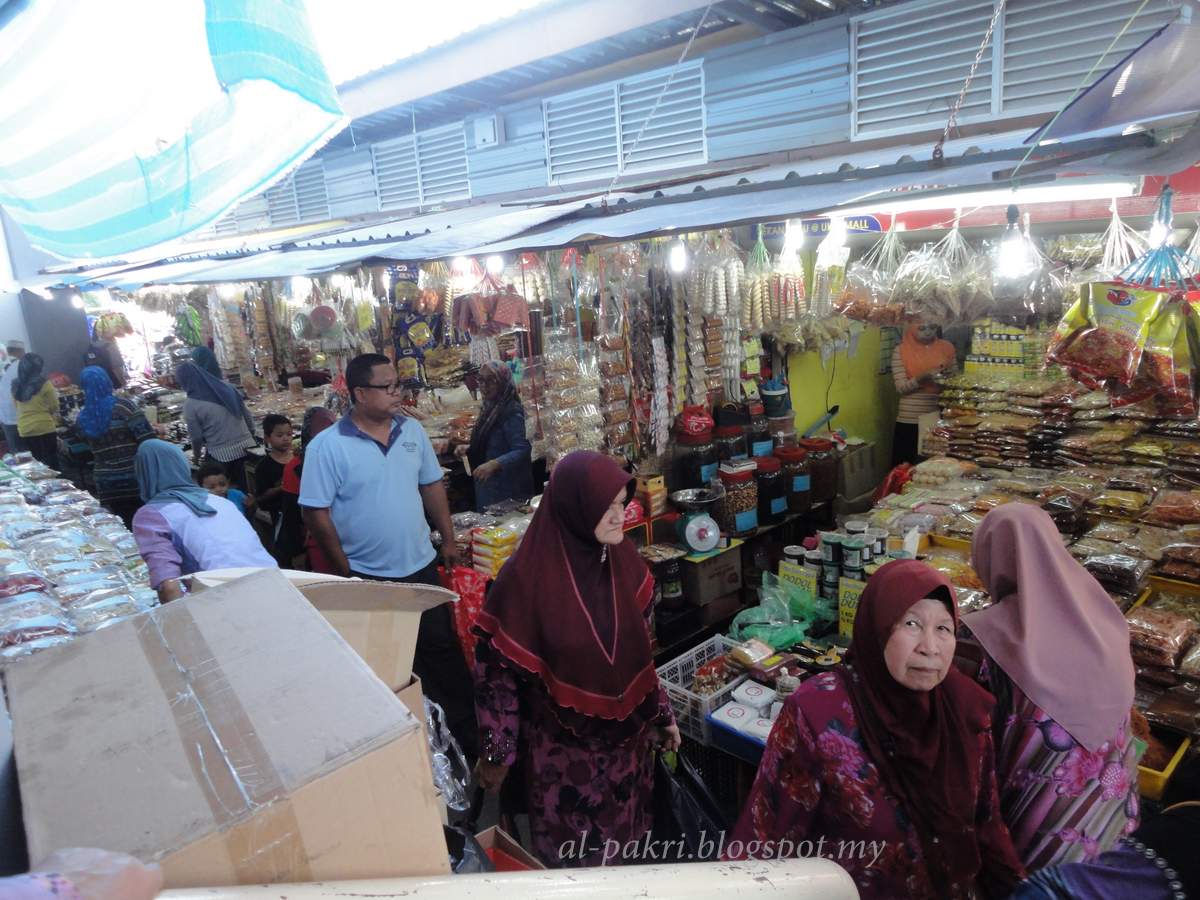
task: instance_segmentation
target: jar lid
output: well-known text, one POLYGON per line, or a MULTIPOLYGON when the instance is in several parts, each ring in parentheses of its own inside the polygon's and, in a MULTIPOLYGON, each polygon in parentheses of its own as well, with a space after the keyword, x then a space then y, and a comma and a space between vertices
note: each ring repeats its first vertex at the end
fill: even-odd
POLYGON ((816 438, 804 438, 799 440, 799 443, 802 447, 811 452, 829 452, 833 450, 834 446, 833 441, 816 438))
POLYGON ((739 437, 743 436, 745 429, 741 426, 719 426, 713 429, 713 436, 718 438, 739 437))
POLYGON ((807 457, 808 451, 800 447, 794 447, 782 446, 774 449, 774 455, 784 462, 789 463, 794 463, 803 462, 807 457))
POLYGON ((759 473, 775 473, 781 471, 781 460, 773 456, 753 457, 759 473))
POLYGON ((713 431, 704 431, 697 433, 690 433, 686 432, 677 434, 676 439, 677 444, 688 446, 696 446, 712 442, 713 431))
POLYGON ((755 469, 736 470, 732 470, 721 467, 718 473, 720 479, 723 484, 736 484, 754 481, 755 469))

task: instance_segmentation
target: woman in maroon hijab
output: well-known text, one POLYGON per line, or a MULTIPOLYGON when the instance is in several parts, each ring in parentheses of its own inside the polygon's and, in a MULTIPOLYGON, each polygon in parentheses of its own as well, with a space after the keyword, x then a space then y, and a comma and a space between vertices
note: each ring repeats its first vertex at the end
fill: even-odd
POLYGON ((624 508, 631 494, 632 480, 614 461, 593 451, 578 451, 557 463, 535 516, 516 553, 503 567, 476 622, 476 704, 480 733, 479 781, 486 788, 497 791, 513 765, 521 764, 535 853, 549 866, 584 866, 633 861, 633 851, 651 829, 652 748, 676 749, 681 742, 668 699, 656 676, 646 618, 652 597, 651 574, 623 532, 624 508))
POLYGON ((1094 860, 1138 827, 1138 763, 1143 747, 1133 736, 1130 723, 1134 691, 1134 672, 1127 621, 1102 587, 1070 554, 1049 515, 1038 507, 1013 503, 989 512, 975 533, 972 550, 973 565, 996 603, 964 617, 964 624, 985 651, 979 680, 999 701, 993 717, 1002 813, 1023 862, 1030 871, 1056 864, 1094 860))
POLYGON ((789 698, 771 732, 752 792, 725 854, 731 858, 821 855, 835 860, 852 875, 862 898, 968 898, 978 889, 988 896, 1006 896, 1023 874, 1007 831, 1000 819, 990 729, 991 695, 952 667, 957 619, 953 588, 941 574, 916 560, 889 563, 871 578, 860 600, 846 665, 809 679, 789 698))

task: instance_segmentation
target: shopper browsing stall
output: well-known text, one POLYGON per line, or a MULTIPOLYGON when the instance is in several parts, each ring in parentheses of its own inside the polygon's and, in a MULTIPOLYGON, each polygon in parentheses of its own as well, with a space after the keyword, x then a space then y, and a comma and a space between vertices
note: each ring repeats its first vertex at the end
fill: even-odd
POLYGON ((36 354, 25 354, 18 363, 18 375, 11 388, 18 415, 18 429, 21 439, 36 459, 52 469, 58 469, 58 439, 56 430, 59 418, 58 393, 43 373, 44 362, 41 356, 36 354))
POLYGON ((281 565, 289 568, 298 557, 306 555, 307 568, 312 571, 327 574, 334 574, 333 566, 305 526, 302 518, 299 500, 305 451, 315 436, 337 422, 336 416, 329 410, 323 407, 311 407, 305 412, 300 435, 300 448, 284 468, 281 481, 281 510, 275 533, 275 554, 281 565))
POLYGON ((23 342, 16 340, 9 340, 5 347, 8 359, 4 366, 3 373, 0 377, 0 425, 3 429, 6 444, 10 453, 18 452, 24 449, 18 430, 18 414, 13 393, 13 386, 18 376, 20 359, 25 355, 25 347, 23 342))
MULTIPOLYGON (((429 438, 418 422, 402 414, 402 386, 390 361, 382 355, 368 354, 354 358, 346 368, 346 384, 352 403, 351 412, 315 438, 306 450, 299 502, 305 523, 338 574, 381 580, 438 585, 440 580, 426 515, 432 520, 442 538, 442 558, 448 569, 458 563, 458 554, 441 467, 429 438)), ((471 679, 456 636, 449 606, 444 604, 422 614, 413 671, 422 679, 425 694, 445 709, 450 728, 469 755, 474 756, 475 732, 471 679)))
POLYGON ((247 449, 256 445, 253 435, 254 422, 239 393, 229 384, 213 376, 194 363, 183 363, 176 370, 176 380, 188 396, 182 411, 187 423, 193 458, 197 465, 206 456, 224 465, 232 482, 243 491, 246 487, 245 458, 247 449))
POLYGON ((907 327, 902 340, 893 351, 891 366, 893 379, 900 398, 893 440, 892 465, 904 462, 914 463, 918 461, 918 426, 921 416, 938 411, 938 399, 940 388, 935 379, 938 375, 953 372, 956 360, 956 352, 952 343, 938 337, 938 326, 922 321, 907 327))
POLYGON ((206 372, 219 380, 225 381, 225 378, 215 354, 208 346, 198 346, 193 349, 191 353, 191 358, 193 363, 206 372))
POLYGON ((753 789, 733 836, 743 849, 750 841, 832 842, 863 842, 878 849, 878 856, 849 854, 837 861, 851 873, 863 898, 968 898, 979 888, 992 896, 1004 896, 1024 873, 1000 814, 990 726, 993 698, 953 666, 957 623, 954 588, 940 573, 917 561, 898 561, 886 565, 871 578, 859 601, 846 666, 809 679, 790 697, 772 729, 753 789))
POLYGON ((515 764, 523 776, 535 851, 550 867, 599 865, 608 841, 624 846, 642 839, 651 826, 652 746, 675 749, 681 742, 668 699, 656 676, 646 621, 653 593, 651 575, 623 531, 624 507, 631 495, 633 481, 614 461, 595 452, 578 451, 558 462, 532 523, 514 557, 504 565, 477 620, 476 689, 481 759, 476 771, 483 786, 497 790, 515 764), (565 845, 579 842, 583 831, 587 846, 564 854, 565 845))
POLYGON ((88 366, 81 373, 80 382, 85 394, 85 404, 75 422, 75 430, 91 449, 94 460, 93 473, 96 498, 129 526, 135 511, 140 505, 139 487, 134 469, 134 461, 139 443, 154 437, 155 432, 142 411, 129 399, 114 396, 113 384, 105 370, 96 366, 88 366))
POLYGON ((230 501, 210 494, 192 481, 187 458, 176 445, 152 438, 139 445, 135 460, 135 470, 144 506, 133 516, 133 531, 139 550, 149 569, 151 586, 157 590, 161 601, 166 603, 183 595, 180 577, 200 571, 227 568, 277 568, 244 516, 230 501))
POLYGON ((465 456, 470 464, 474 483, 476 511, 481 511, 488 506, 512 498, 528 498, 532 496, 531 445, 527 438, 525 412, 517 393, 510 367, 505 362, 491 361, 480 367, 478 381, 483 403, 468 445, 458 448, 459 455, 465 456))
POLYGON ((986 651, 980 682, 998 698, 994 713, 1001 810, 1023 863, 1031 870, 1058 863, 1078 861, 1106 851, 1136 827, 1138 814, 1138 759, 1142 753, 1129 728, 1135 675, 1126 620, 1102 587, 1070 554, 1049 515, 1035 506, 1014 502, 989 512, 976 532, 972 549, 972 564, 996 602, 991 607, 965 616, 964 623, 986 651))

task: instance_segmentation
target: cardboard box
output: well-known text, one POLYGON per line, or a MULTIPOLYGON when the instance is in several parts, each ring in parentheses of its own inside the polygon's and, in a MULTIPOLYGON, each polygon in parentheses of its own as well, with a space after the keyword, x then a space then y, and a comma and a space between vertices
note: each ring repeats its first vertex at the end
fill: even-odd
POLYGON ((702 558, 688 557, 682 561, 682 578, 685 601, 696 606, 704 606, 723 596, 740 590, 742 586, 742 565, 740 545, 712 552, 702 558))
POLYGON ((741 591, 735 591, 716 599, 700 608, 703 625, 707 627, 726 619, 735 614, 741 607, 741 591))
POLYGON ((12 665, 5 670, 30 855, 36 859, 63 847, 100 846, 162 864, 169 888, 447 874, 448 862, 426 742, 416 719, 304 596, 278 571, 266 570, 193 595, 12 665))
MULTIPOLYGON (((476 835, 476 839, 495 864, 492 851, 499 850, 506 854, 526 870, 542 870, 546 868, 537 858, 527 851, 513 838, 497 826, 493 826, 476 835)), ((511 867, 502 868, 497 865, 497 872, 522 870, 511 867)))

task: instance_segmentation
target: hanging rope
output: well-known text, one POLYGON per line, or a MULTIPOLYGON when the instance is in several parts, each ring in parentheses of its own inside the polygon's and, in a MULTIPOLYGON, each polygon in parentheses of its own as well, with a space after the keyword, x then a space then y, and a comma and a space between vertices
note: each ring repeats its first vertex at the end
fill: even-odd
MULTIPOLYGON (((693 30, 681 54, 660 91, 649 114, 643 122, 630 149, 621 153, 620 158, 620 163, 604 195, 606 201, 630 156, 636 151, 647 128, 657 112, 666 93, 670 88, 681 66, 687 57, 697 37, 705 25, 708 16, 716 0, 709 0, 697 25, 693 30)), ((617 138, 619 145, 622 139, 618 133, 617 138)))
POLYGON ((957 124, 957 118, 973 80, 980 65, 984 54, 991 40, 992 36, 1006 5, 1006 0, 999 0, 985 33, 974 60, 956 100, 951 109, 947 123, 941 137, 934 148, 932 156, 935 163, 941 163, 944 158, 944 145, 957 124))
MULTIPOLYGON (((1095 72, 1145 8, 1150 0, 1143 0, 1102 54, 1098 57, 1064 105, 1058 110, 1042 131, 1042 133, 1048 132, 1067 109, 1090 83, 1095 72)), ((1017 173, 1028 160, 1041 141, 1031 144, 1026 154, 1012 171, 1010 178, 1015 186, 1017 173)))

